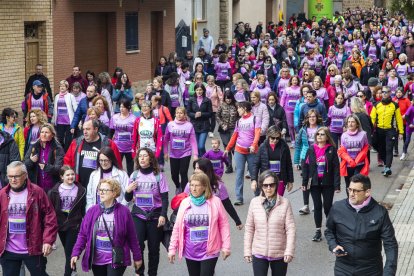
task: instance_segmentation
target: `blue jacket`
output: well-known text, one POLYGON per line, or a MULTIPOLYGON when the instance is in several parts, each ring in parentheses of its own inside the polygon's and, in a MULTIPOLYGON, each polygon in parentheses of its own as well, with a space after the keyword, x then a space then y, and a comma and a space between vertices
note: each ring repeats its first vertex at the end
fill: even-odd
POLYGON ((71 125, 71 129, 75 129, 77 128, 80 121, 84 121, 86 117, 87 113, 87 109, 89 108, 89 104, 87 100, 87 97, 81 99, 75 112, 74 115, 71 125))
POLYGON ((307 103, 303 104, 301 107, 300 111, 299 122, 303 122, 304 119, 306 115, 310 109, 315 109, 322 117, 324 125, 328 124, 327 123, 328 118, 327 116, 327 112, 324 104, 320 103, 319 100, 316 100, 315 102, 311 104, 307 103))
MULTIPOLYGON (((300 165, 302 160, 304 160, 306 156, 306 154, 309 148, 309 144, 307 134, 307 127, 303 126, 300 130, 296 138, 295 143, 294 162, 295 165, 300 165)), ((322 126, 317 126, 318 129, 322 126)))
POLYGON ((119 113, 120 111, 120 102, 123 98, 124 99, 131 101, 133 100, 133 92, 131 88, 127 89, 123 90, 125 91, 118 90, 120 89, 114 89, 112 96, 112 101, 115 102, 116 102, 116 104, 114 108, 114 113, 119 113))
POLYGON ((294 110, 294 126, 297 130, 298 133, 298 131, 302 125, 302 122, 299 120, 301 108, 303 104, 305 104, 303 95, 296 103, 294 110))

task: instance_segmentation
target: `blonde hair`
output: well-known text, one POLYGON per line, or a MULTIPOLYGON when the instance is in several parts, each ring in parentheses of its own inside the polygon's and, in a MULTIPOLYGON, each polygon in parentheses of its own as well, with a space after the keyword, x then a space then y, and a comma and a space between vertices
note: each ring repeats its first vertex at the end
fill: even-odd
POLYGON ((243 90, 248 92, 249 91, 249 87, 246 81, 247 80, 242 79, 238 79, 236 83, 236 85, 239 84, 241 84, 243 89, 243 90))
POLYGON ((318 131, 316 131, 314 136, 315 142, 316 144, 318 133, 321 131, 323 131, 327 138, 327 143, 328 143, 334 147, 336 147, 336 146, 335 142, 334 142, 330 132, 328 128, 326 127, 321 127, 316 130, 318 131))
POLYGON ((210 179, 209 178, 204 172, 200 172, 193 174, 190 178, 190 183, 193 181, 198 181, 204 188, 205 186, 204 196, 206 199, 210 199, 213 195, 210 183, 210 179))
POLYGON ((50 129, 49 130, 53 135, 54 139, 56 136, 56 131, 53 125, 49 123, 44 123, 42 126, 41 124, 40 131, 44 128, 50 129))
POLYGON ((260 102, 261 96, 259 91, 255 89, 254 91, 250 93, 250 96, 254 96, 259 99, 260 102))
POLYGON ((175 112, 176 114, 178 110, 179 111, 183 112, 186 117, 187 115, 187 111, 185 107, 180 107, 182 106, 176 108, 175 112))
POLYGON ((28 127, 32 125, 30 119, 31 112, 32 113, 34 113, 38 119, 39 121, 39 125, 42 125, 48 122, 48 120, 47 116, 45 112, 39 109, 32 109, 27 113, 27 117, 26 118, 27 122, 26 126, 28 126, 28 127))
POLYGON ((69 88, 69 84, 68 81, 64 80, 62 80, 59 82, 59 86, 64 85, 67 87, 65 88, 69 88))
POLYGON ((354 98, 351 98, 351 102, 350 107, 352 112, 355 113, 363 113, 367 114, 366 108, 365 107, 360 99, 356 97, 352 97, 354 98))
POLYGON ((121 189, 120 185, 118 181, 112 178, 107 178, 109 179, 102 179, 99 184, 98 186, 98 190, 100 188, 103 183, 108 184, 113 191, 114 195, 115 193, 115 198, 119 197, 121 193, 121 189))
POLYGON ((93 107, 88 108, 87 113, 88 116, 90 116, 92 112, 96 112, 95 113, 98 119, 102 114, 101 110, 97 107, 95 106, 91 106, 93 107))

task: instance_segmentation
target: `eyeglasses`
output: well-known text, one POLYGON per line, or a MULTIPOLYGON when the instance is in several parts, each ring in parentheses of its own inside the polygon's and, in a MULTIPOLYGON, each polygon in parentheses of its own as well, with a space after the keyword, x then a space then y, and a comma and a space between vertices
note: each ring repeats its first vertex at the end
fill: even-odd
POLYGON ((320 136, 326 136, 326 134, 324 133, 318 133, 315 135, 320 136))
POLYGON ((99 163, 110 163, 111 161, 112 160, 106 159, 99 159, 99 163))
POLYGON ((267 184, 263 184, 262 186, 264 189, 268 189, 276 187, 276 184, 278 183, 271 183, 267 184))
POLYGON ((17 179, 24 175, 26 173, 22 173, 18 175, 7 175, 7 177, 9 180, 13 179, 17 179))
POLYGON ((390 93, 390 91, 382 90, 381 92, 384 94, 386 94, 390 93))
POLYGON ((98 191, 100 192, 98 193, 105 194, 109 192, 112 192, 114 190, 106 189, 99 189, 98 191))
POLYGON ((276 141, 280 140, 281 137, 277 136, 278 137, 274 137, 270 136, 269 139, 272 140, 278 140, 276 141))
POLYGON ((367 191, 362 189, 362 190, 357 189, 347 188, 348 192, 348 193, 352 194, 351 193, 353 194, 358 193, 365 191, 367 191))
POLYGON ((362 98, 365 96, 363 95, 359 94, 361 95, 356 95, 357 97, 362 98))

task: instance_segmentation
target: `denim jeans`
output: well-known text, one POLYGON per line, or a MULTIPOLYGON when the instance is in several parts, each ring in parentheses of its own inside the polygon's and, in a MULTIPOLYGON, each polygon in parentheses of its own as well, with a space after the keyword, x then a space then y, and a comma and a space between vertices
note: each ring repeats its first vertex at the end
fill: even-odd
POLYGON ((31 275, 42 276, 49 276, 46 272, 46 268, 47 260, 43 255, 34 255, 30 256, 29 254, 20 254, 4 251, 4 252, 0 259, 2 270, 4 276, 12 276, 19 275, 23 260, 31 275))
POLYGON ((208 134, 208 132, 197 133, 197 132, 195 133, 197 142, 198 150, 198 156, 199 158, 203 156, 206 152, 205 145, 208 134))
POLYGON ((255 158, 255 154, 242 154, 236 151, 234 154, 234 157, 236 169, 236 183, 235 187, 236 197, 237 200, 243 202, 243 189, 244 183, 245 163, 247 162, 249 172, 252 174, 253 168, 253 163, 255 158))

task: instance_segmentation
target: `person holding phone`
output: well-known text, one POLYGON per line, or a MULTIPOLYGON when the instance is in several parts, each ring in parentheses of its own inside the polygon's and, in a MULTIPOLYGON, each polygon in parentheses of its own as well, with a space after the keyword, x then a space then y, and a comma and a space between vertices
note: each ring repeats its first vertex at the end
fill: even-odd
POLYGON ((325 235, 330 250, 336 257, 334 272, 335 275, 369 275, 375 276, 386 275, 396 275, 398 258, 398 245, 395 235, 394 228, 388 214, 388 211, 372 197, 371 182, 369 177, 359 174, 357 174, 351 177, 351 181, 348 189, 349 197, 345 199, 335 202, 330 211, 327 219, 325 235), (382 247, 384 247, 386 259, 385 265, 383 265, 382 256, 382 247))

